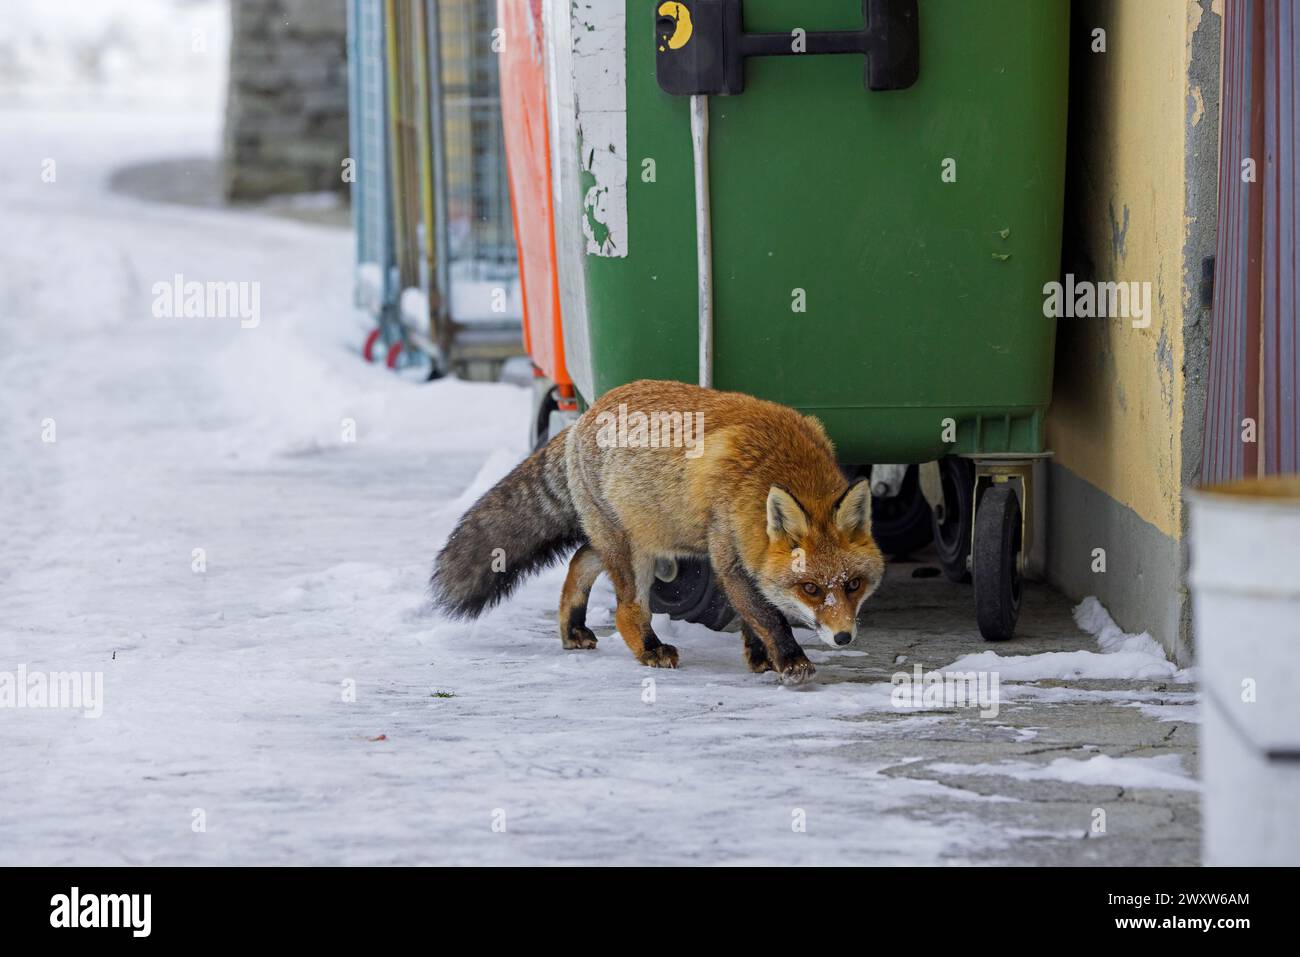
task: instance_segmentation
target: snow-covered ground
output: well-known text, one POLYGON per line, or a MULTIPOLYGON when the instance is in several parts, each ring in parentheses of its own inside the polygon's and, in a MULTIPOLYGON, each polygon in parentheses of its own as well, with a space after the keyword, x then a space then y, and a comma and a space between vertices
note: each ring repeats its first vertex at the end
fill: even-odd
MULTIPOLYGON (((637 665, 616 635, 591 652, 562 652, 553 623, 562 569, 535 578, 506 606, 474 624, 448 624, 426 610, 425 585, 432 555, 464 507, 523 455, 529 394, 510 385, 416 384, 365 364, 356 353, 368 323, 351 309, 352 241, 349 233, 245 213, 145 204, 107 191, 109 172, 132 162, 215 151, 219 131, 215 111, 97 111, 0 111, 9 175, 0 180, 0 596, 0 671, 103 673, 102 716, 71 709, 0 708, 0 864, 233 863, 917 863, 985 860, 1029 832, 1000 809, 1018 799, 895 772, 945 735, 971 734, 973 715, 898 714, 887 682, 860 680, 862 661, 903 666, 877 644, 842 652, 814 651, 820 682, 797 690, 745 671, 737 637, 661 621, 658 629, 682 650, 682 670, 654 672, 637 665), (259 321, 156 317, 154 284, 185 281, 258 283, 259 321)), ((1110 759, 1076 754, 1038 763, 933 765, 947 775, 1176 789, 1188 784, 1178 757, 1110 759)), ((1160 731, 1191 694, 1078 690, 1058 685, 1004 687, 1005 710, 1025 712, 1020 723, 983 725, 1009 742, 1033 741, 1041 708, 1109 704, 1160 731)), ((1024 678, 1176 676, 1145 648, 1122 642, 1087 653, 1088 636, 1067 627, 1069 651, 1091 657, 1015 664, 1024 678)), ((609 622, 609 590, 600 585, 592 619, 609 622)), ((1053 825, 1054 840, 1079 836, 1053 825)))
POLYGON ((6 107, 21 105, 131 109, 140 107, 212 113, 223 105, 228 61, 230 24, 228 0, 6 0, 0 20, 0 86, 6 107))

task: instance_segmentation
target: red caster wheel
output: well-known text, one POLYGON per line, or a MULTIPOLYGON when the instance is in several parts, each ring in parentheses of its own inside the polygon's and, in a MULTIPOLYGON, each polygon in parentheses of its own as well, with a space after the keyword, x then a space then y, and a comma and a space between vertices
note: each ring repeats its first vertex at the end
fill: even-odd
POLYGON ((398 360, 402 352, 404 345, 400 340, 391 346, 388 350, 386 358, 386 364, 389 369, 396 369, 398 360))

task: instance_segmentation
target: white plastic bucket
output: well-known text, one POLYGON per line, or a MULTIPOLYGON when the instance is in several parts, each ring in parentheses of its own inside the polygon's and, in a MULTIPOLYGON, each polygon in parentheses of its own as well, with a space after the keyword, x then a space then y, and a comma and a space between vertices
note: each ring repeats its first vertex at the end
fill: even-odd
POLYGON ((1300 476, 1282 476, 1217 485, 1191 493, 1191 566, 1189 579, 1193 595, 1196 656, 1203 697, 1200 756, 1202 782, 1203 863, 1211 865, 1300 865, 1300 476))

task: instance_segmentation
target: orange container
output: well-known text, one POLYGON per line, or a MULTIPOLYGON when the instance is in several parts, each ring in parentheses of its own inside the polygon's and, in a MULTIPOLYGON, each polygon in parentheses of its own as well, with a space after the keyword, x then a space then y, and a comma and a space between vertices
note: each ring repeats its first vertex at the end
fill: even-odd
POLYGON ((565 365, 556 257, 541 0, 498 0, 498 25, 503 30, 499 62, 502 113, 510 195, 524 307, 524 345, 535 366, 558 386, 561 397, 572 396, 572 383, 565 365))

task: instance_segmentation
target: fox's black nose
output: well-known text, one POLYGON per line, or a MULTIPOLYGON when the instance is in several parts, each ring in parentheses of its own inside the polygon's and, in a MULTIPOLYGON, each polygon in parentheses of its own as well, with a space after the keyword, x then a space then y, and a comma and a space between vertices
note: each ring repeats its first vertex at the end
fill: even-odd
POLYGON ((851 642, 853 637, 851 633, 847 632, 839 632, 834 635, 834 643, 841 646, 849 644, 851 642))

